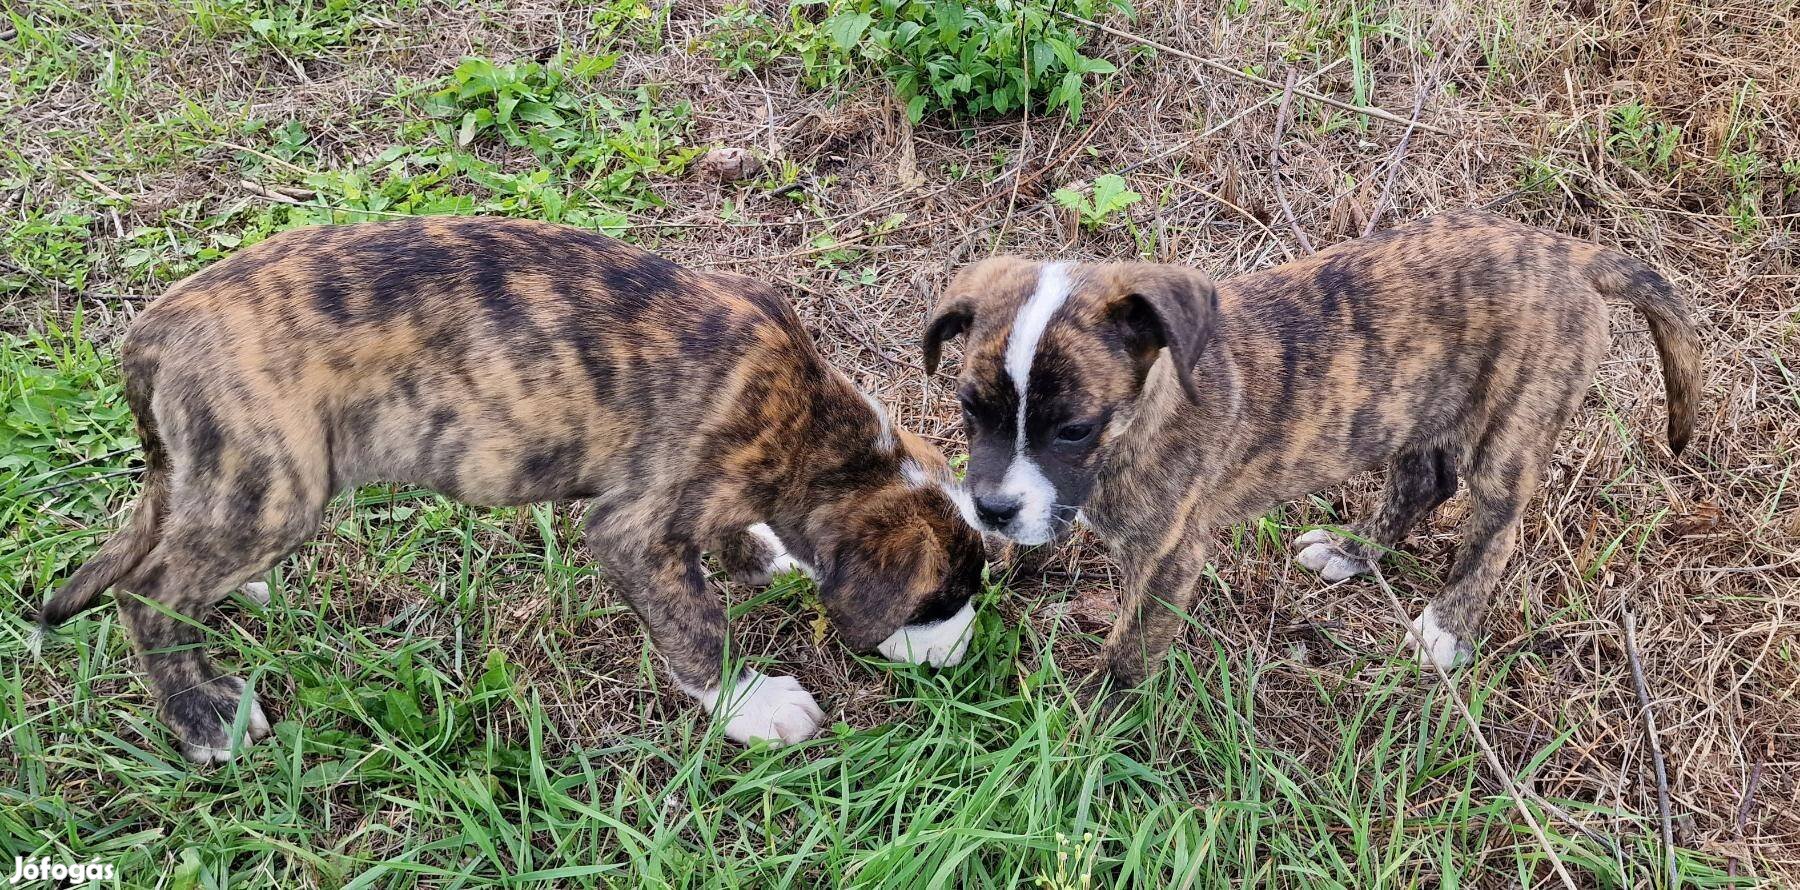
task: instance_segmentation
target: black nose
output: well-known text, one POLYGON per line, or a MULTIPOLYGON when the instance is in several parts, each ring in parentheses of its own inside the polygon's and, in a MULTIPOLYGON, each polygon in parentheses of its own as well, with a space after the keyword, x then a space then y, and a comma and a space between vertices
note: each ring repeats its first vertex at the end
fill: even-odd
POLYGON ((1004 528, 1019 513, 1021 506, 1020 501, 1001 497, 978 497, 974 499, 976 516, 982 523, 994 529, 1004 528))

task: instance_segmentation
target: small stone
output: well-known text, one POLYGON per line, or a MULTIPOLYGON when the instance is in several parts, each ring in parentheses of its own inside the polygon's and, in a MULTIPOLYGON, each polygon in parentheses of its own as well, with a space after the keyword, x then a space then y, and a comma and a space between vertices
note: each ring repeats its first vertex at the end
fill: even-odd
POLYGON ((720 147, 707 152, 697 164, 702 175, 727 182, 755 177, 763 168, 763 161, 747 149, 731 147, 720 147))

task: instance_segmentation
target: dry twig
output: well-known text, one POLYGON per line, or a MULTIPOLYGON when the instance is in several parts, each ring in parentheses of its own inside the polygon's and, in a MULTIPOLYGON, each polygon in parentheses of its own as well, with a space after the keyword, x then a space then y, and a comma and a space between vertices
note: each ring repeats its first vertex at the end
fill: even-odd
POLYGON ((1302 250, 1309 255, 1316 252, 1309 238, 1299 224, 1282 186, 1282 170, 1281 145, 1296 84, 1296 73, 1291 70, 1277 112, 1270 156, 1270 164, 1275 195, 1284 219, 1302 250))
POLYGON ((1385 209, 1397 174, 1406 155, 1409 143, 1417 124, 1429 88, 1421 88, 1418 93, 1410 121, 1395 150, 1381 191, 1369 214, 1361 236, 1366 238, 1375 231, 1380 217, 1385 209))
MULTIPOLYGON (((1198 63, 1207 68, 1234 78, 1272 89, 1282 89, 1282 84, 1238 70, 1222 62, 1177 49, 1168 45, 1093 21, 1059 9, 1059 15, 1120 38, 1155 48, 1163 52, 1198 63)), ((1398 124, 1406 125, 1408 121, 1382 109, 1369 106, 1360 106, 1306 90, 1297 90, 1296 94, 1330 106, 1398 124)), ((1456 135, 1448 130, 1422 122, 1415 125, 1420 128, 1446 135, 1456 135)))
POLYGON ((1638 652, 1634 612, 1628 606, 1624 611, 1623 624, 1626 650, 1643 721, 1647 741, 1651 752, 1656 779, 1660 824, 1664 855, 1665 888, 1676 888, 1676 866, 1670 802, 1666 767, 1652 706, 1652 701, 1638 652))
MULTIPOLYGON (((1433 660, 1425 659, 1440 680, 1446 693, 1465 721, 1473 738, 1492 771, 1505 787, 1515 807, 1537 839, 1563 884, 1571 890, 1576 890, 1577 886, 1535 815, 1525 803, 1524 797, 1528 794, 1541 805, 1548 805, 1548 801, 1520 786, 1504 766, 1495 750, 1487 740, 1478 720, 1474 717, 1448 672, 1433 660)), ((1416 646, 1423 652, 1426 643, 1407 620, 1404 607, 1377 565, 1372 568, 1372 574, 1416 646)))

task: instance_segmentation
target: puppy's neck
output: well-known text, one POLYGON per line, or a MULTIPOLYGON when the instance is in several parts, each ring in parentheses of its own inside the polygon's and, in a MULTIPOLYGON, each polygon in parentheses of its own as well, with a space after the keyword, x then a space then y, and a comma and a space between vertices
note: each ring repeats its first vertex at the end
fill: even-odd
POLYGON ((768 508, 765 519, 797 557, 818 566, 817 543, 832 537, 834 519, 844 507, 862 501, 885 489, 911 482, 906 477, 905 433, 893 425, 885 408, 876 400, 860 392, 844 375, 832 369, 810 412, 786 434, 807 457, 793 465, 768 508))
POLYGON ((1225 338, 1217 338, 1203 353, 1196 368, 1199 402, 1192 401, 1176 376, 1171 356, 1166 353, 1156 361, 1149 372, 1127 428, 1121 437, 1116 461, 1128 465, 1155 465, 1139 462, 1157 453, 1168 426, 1179 418, 1184 423, 1198 422, 1213 432, 1220 443, 1233 440, 1232 432, 1241 424, 1246 395, 1244 377, 1225 338))

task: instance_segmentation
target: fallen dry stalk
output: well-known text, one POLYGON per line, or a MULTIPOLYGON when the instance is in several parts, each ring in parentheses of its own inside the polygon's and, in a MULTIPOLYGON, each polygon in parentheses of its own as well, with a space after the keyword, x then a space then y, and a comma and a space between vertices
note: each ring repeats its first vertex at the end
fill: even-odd
POLYGON ((1312 242, 1300 225, 1282 186, 1283 181, 1281 147, 1289 114, 1292 97, 1295 93, 1297 74, 1290 70, 1277 112, 1270 155, 1270 163, 1274 193, 1283 217, 1300 248, 1309 255, 1316 252, 1312 242))
MULTIPOLYGON (((1465 703, 1459 689, 1444 668, 1434 661, 1426 660, 1437 675, 1448 695, 1467 724, 1473 737, 1494 774, 1501 780, 1514 804, 1543 849, 1563 884, 1572 890, 1578 887, 1535 816, 1523 800, 1529 794, 1534 801, 1552 811, 1561 812, 1540 796, 1520 786, 1505 768, 1497 753, 1486 739, 1478 721, 1465 703)), ((1426 643, 1406 617, 1406 611, 1377 565, 1373 569, 1373 577, 1386 595, 1409 636, 1422 651, 1426 643)))
MULTIPOLYGON (((1059 9, 1059 15, 1117 37, 1155 48, 1163 52, 1198 63, 1207 68, 1234 78, 1276 90, 1282 89, 1283 85, 1274 81, 1240 71, 1222 62, 1180 50, 1162 43, 1102 24, 1059 9)), ((1306 90, 1295 90, 1296 94, 1330 106, 1401 125, 1409 125, 1408 120, 1376 107, 1357 105, 1306 90)), ((1419 128, 1454 137, 1454 132, 1432 125, 1421 122, 1414 124, 1419 128)))
POLYGON ((1636 644, 1635 614, 1628 606, 1624 611, 1623 625, 1627 655, 1650 749, 1656 778, 1661 834, 1664 856, 1665 887, 1676 888, 1676 866, 1670 800, 1665 760, 1661 747, 1650 695, 1636 644))
POLYGON ((1410 122, 1397 145, 1380 193, 1370 212, 1360 236, 1367 237, 1375 232, 1380 217, 1385 210, 1398 172, 1405 158, 1411 138, 1416 129, 1428 89, 1420 89, 1417 94, 1410 122))

